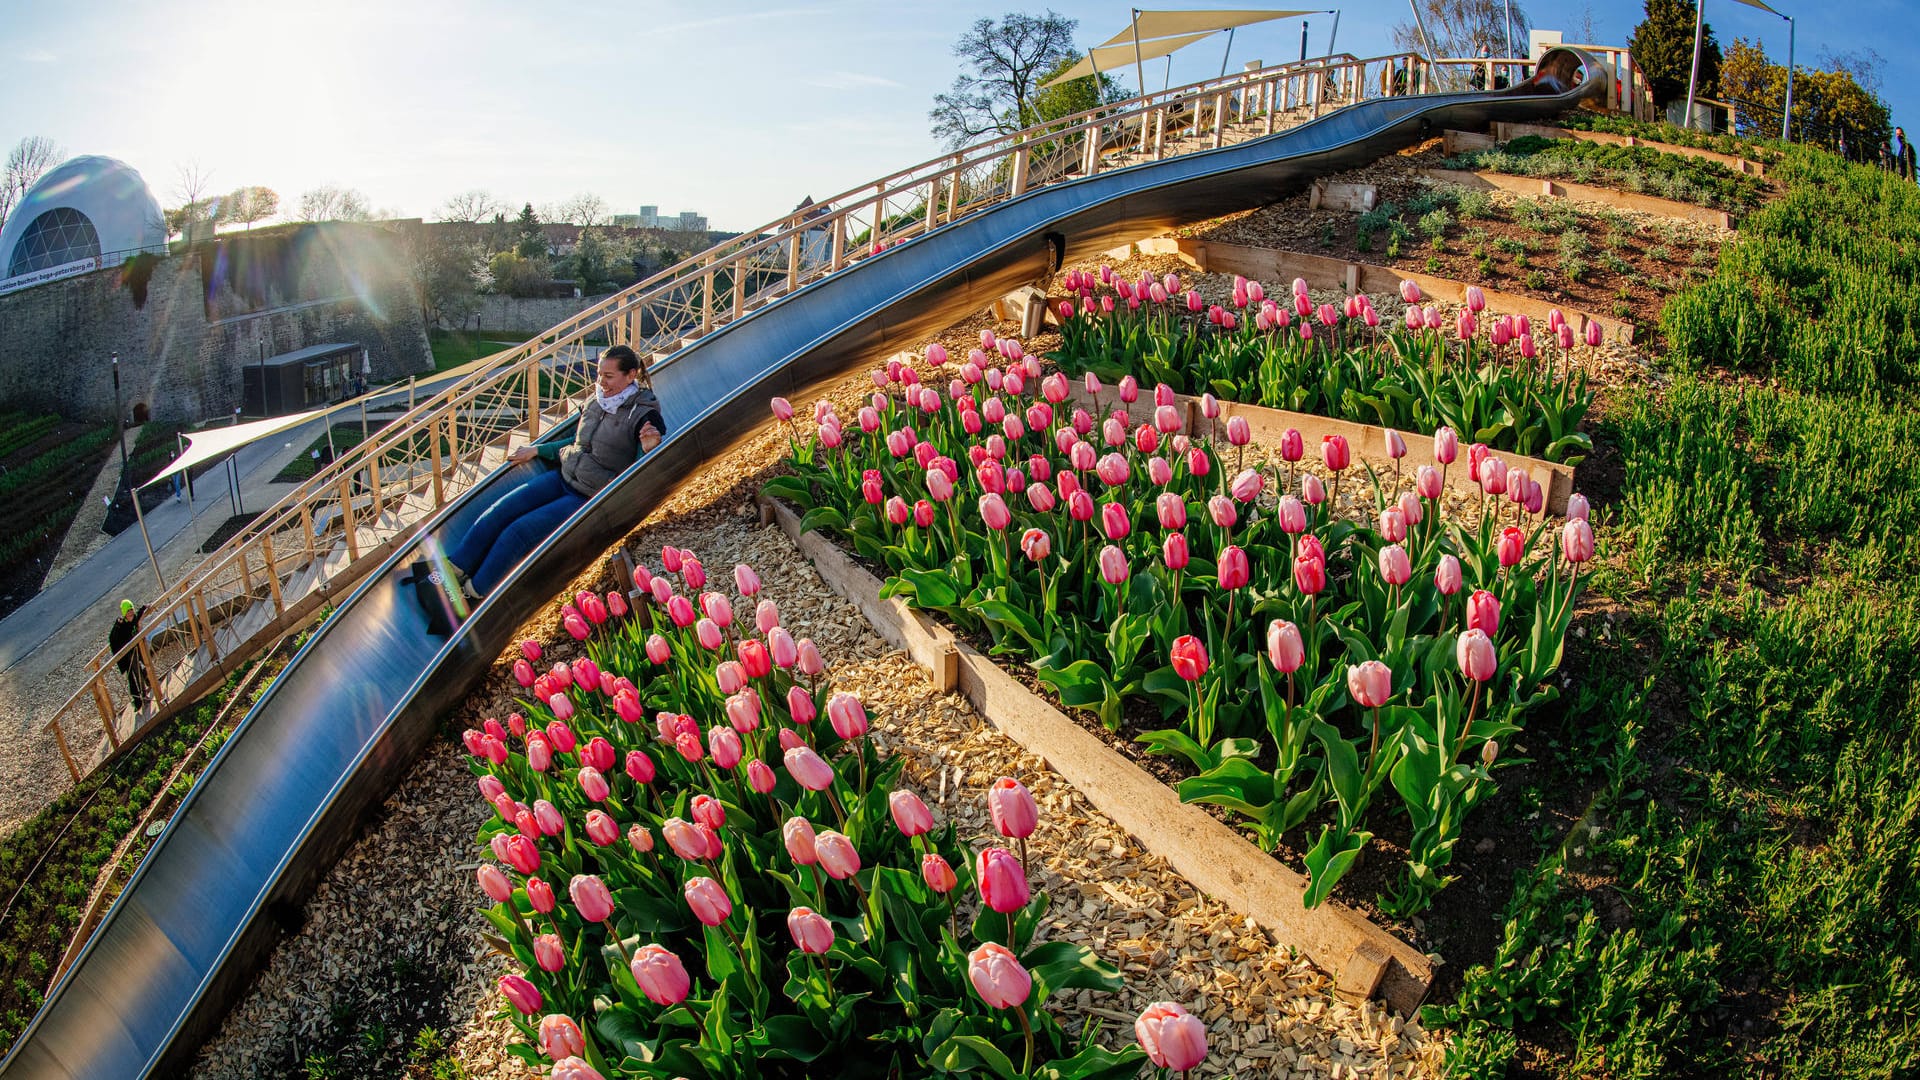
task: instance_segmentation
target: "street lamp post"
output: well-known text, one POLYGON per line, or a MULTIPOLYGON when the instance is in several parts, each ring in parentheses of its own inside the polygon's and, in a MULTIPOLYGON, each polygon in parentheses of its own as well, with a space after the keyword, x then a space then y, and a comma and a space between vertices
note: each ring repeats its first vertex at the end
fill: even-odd
POLYGON ((128 468, 128 457, 125 446, 124 434, 124 417, 120 394, 120 383, 117 351, 112 351, 111 356, 111 367, 115 409, 116 431, 119 441, 123 473, 124 478, 128 468))

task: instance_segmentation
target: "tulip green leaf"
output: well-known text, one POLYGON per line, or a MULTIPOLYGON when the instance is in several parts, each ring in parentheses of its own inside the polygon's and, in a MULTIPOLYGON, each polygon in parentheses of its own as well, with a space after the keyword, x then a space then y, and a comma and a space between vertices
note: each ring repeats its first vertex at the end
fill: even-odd
POLYGON ((942 572, 902 570, 899 577, 911 588, 907 590, 922 608, 942 609, 951 607, 958 603, 960 596, 950 576, 942 572))
POLYGON ((812 1024, 803 1017, 789 1014, 776 1014, 765 1019, 764 1026, 767 1038, 765 1052, 769 1057, 788 1058, 803 1062, 812 1062, 828 1049, 827 1042, 812 1024))
POLYGON ((1179 728, 1169 728, 1150 731, 1136 737, 1134 741, 1143 744, 1150 754, 1169 756, 1179 755, 1184 757, 1199 771, 1203 772, 1214 767, 1217 759, 1214 754, 1179 728))
POLYGON ((1112 992, 1122 990, 1124 982, 1118 969, 1103 961, 1090 949, 1071 941, 1053 941, 1030 948, 1020 959, 1035 981, 1034 1003, 1044 1002, 1054 992, 1071 989, 1086 989, 1112 992))
POLYGON ((1302 900, 1303 906, 1309 909, 1316 907, 1330 894, 1335 884, 1348 872, 1371 837, 1372 833, 1362 831, 1335 836, 1333 826, 1323 826, 1318 839, 1304 859, 1309 871, 1309 886, 1302 900))
POLYGON ((799 476, 788 475, 774 477, 762 486, 760 494, 763 498, 783 500, 805 509, 812 509, 814 502, 810 482, 799 476))
POLYGON ((1018 1073, 1012 1061, 987 1038, 976 1035, 954 1035, 938 1046, 929 1056, 929 1062, 940 1072, 965 1073, 985 1070, 1005 1080, 1016 1080, 1018 1073))
POLYGON ((1139 1075, 1146 1061, 1144 1052, 1137 1045, 1129 1045, 1118 1051, 1110 1051, 1096 1044, 1089 1044, 1073 1057, 1036 1066, 1030 1076, 1032 1080, 1131 1080, 1139 1075))
POLYGON ((802 533, 820 530, 841 531, 847 526, 844 517, 838 509, 831 506, 818 506, 808 511, 801 519, 800 528, 802 533))

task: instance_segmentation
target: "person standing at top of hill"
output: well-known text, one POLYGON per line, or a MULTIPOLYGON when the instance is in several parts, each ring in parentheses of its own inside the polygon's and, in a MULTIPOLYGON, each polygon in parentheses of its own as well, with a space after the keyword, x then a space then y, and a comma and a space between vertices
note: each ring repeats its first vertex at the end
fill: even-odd
POLYGON ((558 469, 544 470, 516 484, 504 485, 463 536, 447 551, 463 591, 476 600, 488 593, 505 574, 606 484, 659 444, 667 430, 658 399, 635 351, 622 344, 604 350, 599 359, 597 393, 583 412, 573 443, 521 447, 508 456, 511 463, 524 464, 539 459, 558 462, 558 469))
POLYGON ((1895 127, 1890 149, 1893 160, 1893 171, 1903 179, 1914 180, 1916 176, 1916 151, 1911 142, 1906 138, 1903 128, 1895 127))
MULTIPOLYGON (((120 603, 120 614, 110 628, 108 644, 110 653, 119 653, 123 647, 134 641, 139 632, 141 621, 147 609, 145 605, 136 608, 131 600, 123 599, 120 603)), ((119 657, 115 664, 127 679, 130 696, 137 710, 143 710, 149 705, 149 689, 135 651, 119 657)))

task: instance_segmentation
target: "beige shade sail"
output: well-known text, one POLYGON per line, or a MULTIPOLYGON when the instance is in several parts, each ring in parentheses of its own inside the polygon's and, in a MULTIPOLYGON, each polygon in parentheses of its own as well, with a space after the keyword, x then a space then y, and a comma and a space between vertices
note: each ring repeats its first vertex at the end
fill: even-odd
POLYGON ((326 414, 327 410, 314 410, 235 425, 213 428, 185 435, 188 442, 188 450, 141 486, 148 487, 178 472, 218 458, 256 440, 267 437, 326 414))
MULTIPOLYGON (((1270 20, 1320 13, 1328 9, 1304 10, 1201 10, 1187 11, 1169 10, 1139 11, 1135 21, 1101 45, 1112 46, 1127 42, 1130 60, 1131 45, 1136 39, 1142 43, 1142 59, 1149 57, 1145 50, 1147 40, 1180 34, 1219 31, 1270 20)), ((1102 69, 1106 66, 1102 56, 1102 69)))
MULTIPOLYGON (((1043 88, 1074 79, 1094 75, 1096 71, 1107 72, 1136 63, 1136 51, 1130 39, 1125 46, 1097 47, 1071 68, 1041 84, 1043 88)), ((1197 41, 1213 36, 1217 30, 1140 42, 1137 59, 1142 61, 1162 57, 1197 41)))
POLYGON ((1779 16, 1782 14, 1760 0, 1736 0, 1736 2, 1743 4, 1747 6, 1764 10, 1779 16))

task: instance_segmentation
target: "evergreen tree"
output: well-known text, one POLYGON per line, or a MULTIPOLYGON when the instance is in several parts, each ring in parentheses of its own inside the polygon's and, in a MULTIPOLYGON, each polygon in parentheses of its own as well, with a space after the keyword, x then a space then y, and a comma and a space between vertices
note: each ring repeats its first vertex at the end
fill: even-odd
POLYGON ((548 247, 539 219, 530 202, 524 205, 517 222, 517 233, 518 237, 516 248, 518 254, 527 259, 544 259, 548 253, 548 247))
MULTIPOLYGON (((1636 28, 1629 40, 1632 56, 1650 82, 1656 104, 1663 107, 1670 102, 1684 100, 1692 71, 1696 6, 1684 0, 1645 0, 1645 18, 1636 28)), ((1700 66, 1696 92, 1703 97, 1711 94, 1718 83, 1722 54, 1708 23, 1702 27, 1700 66)))

